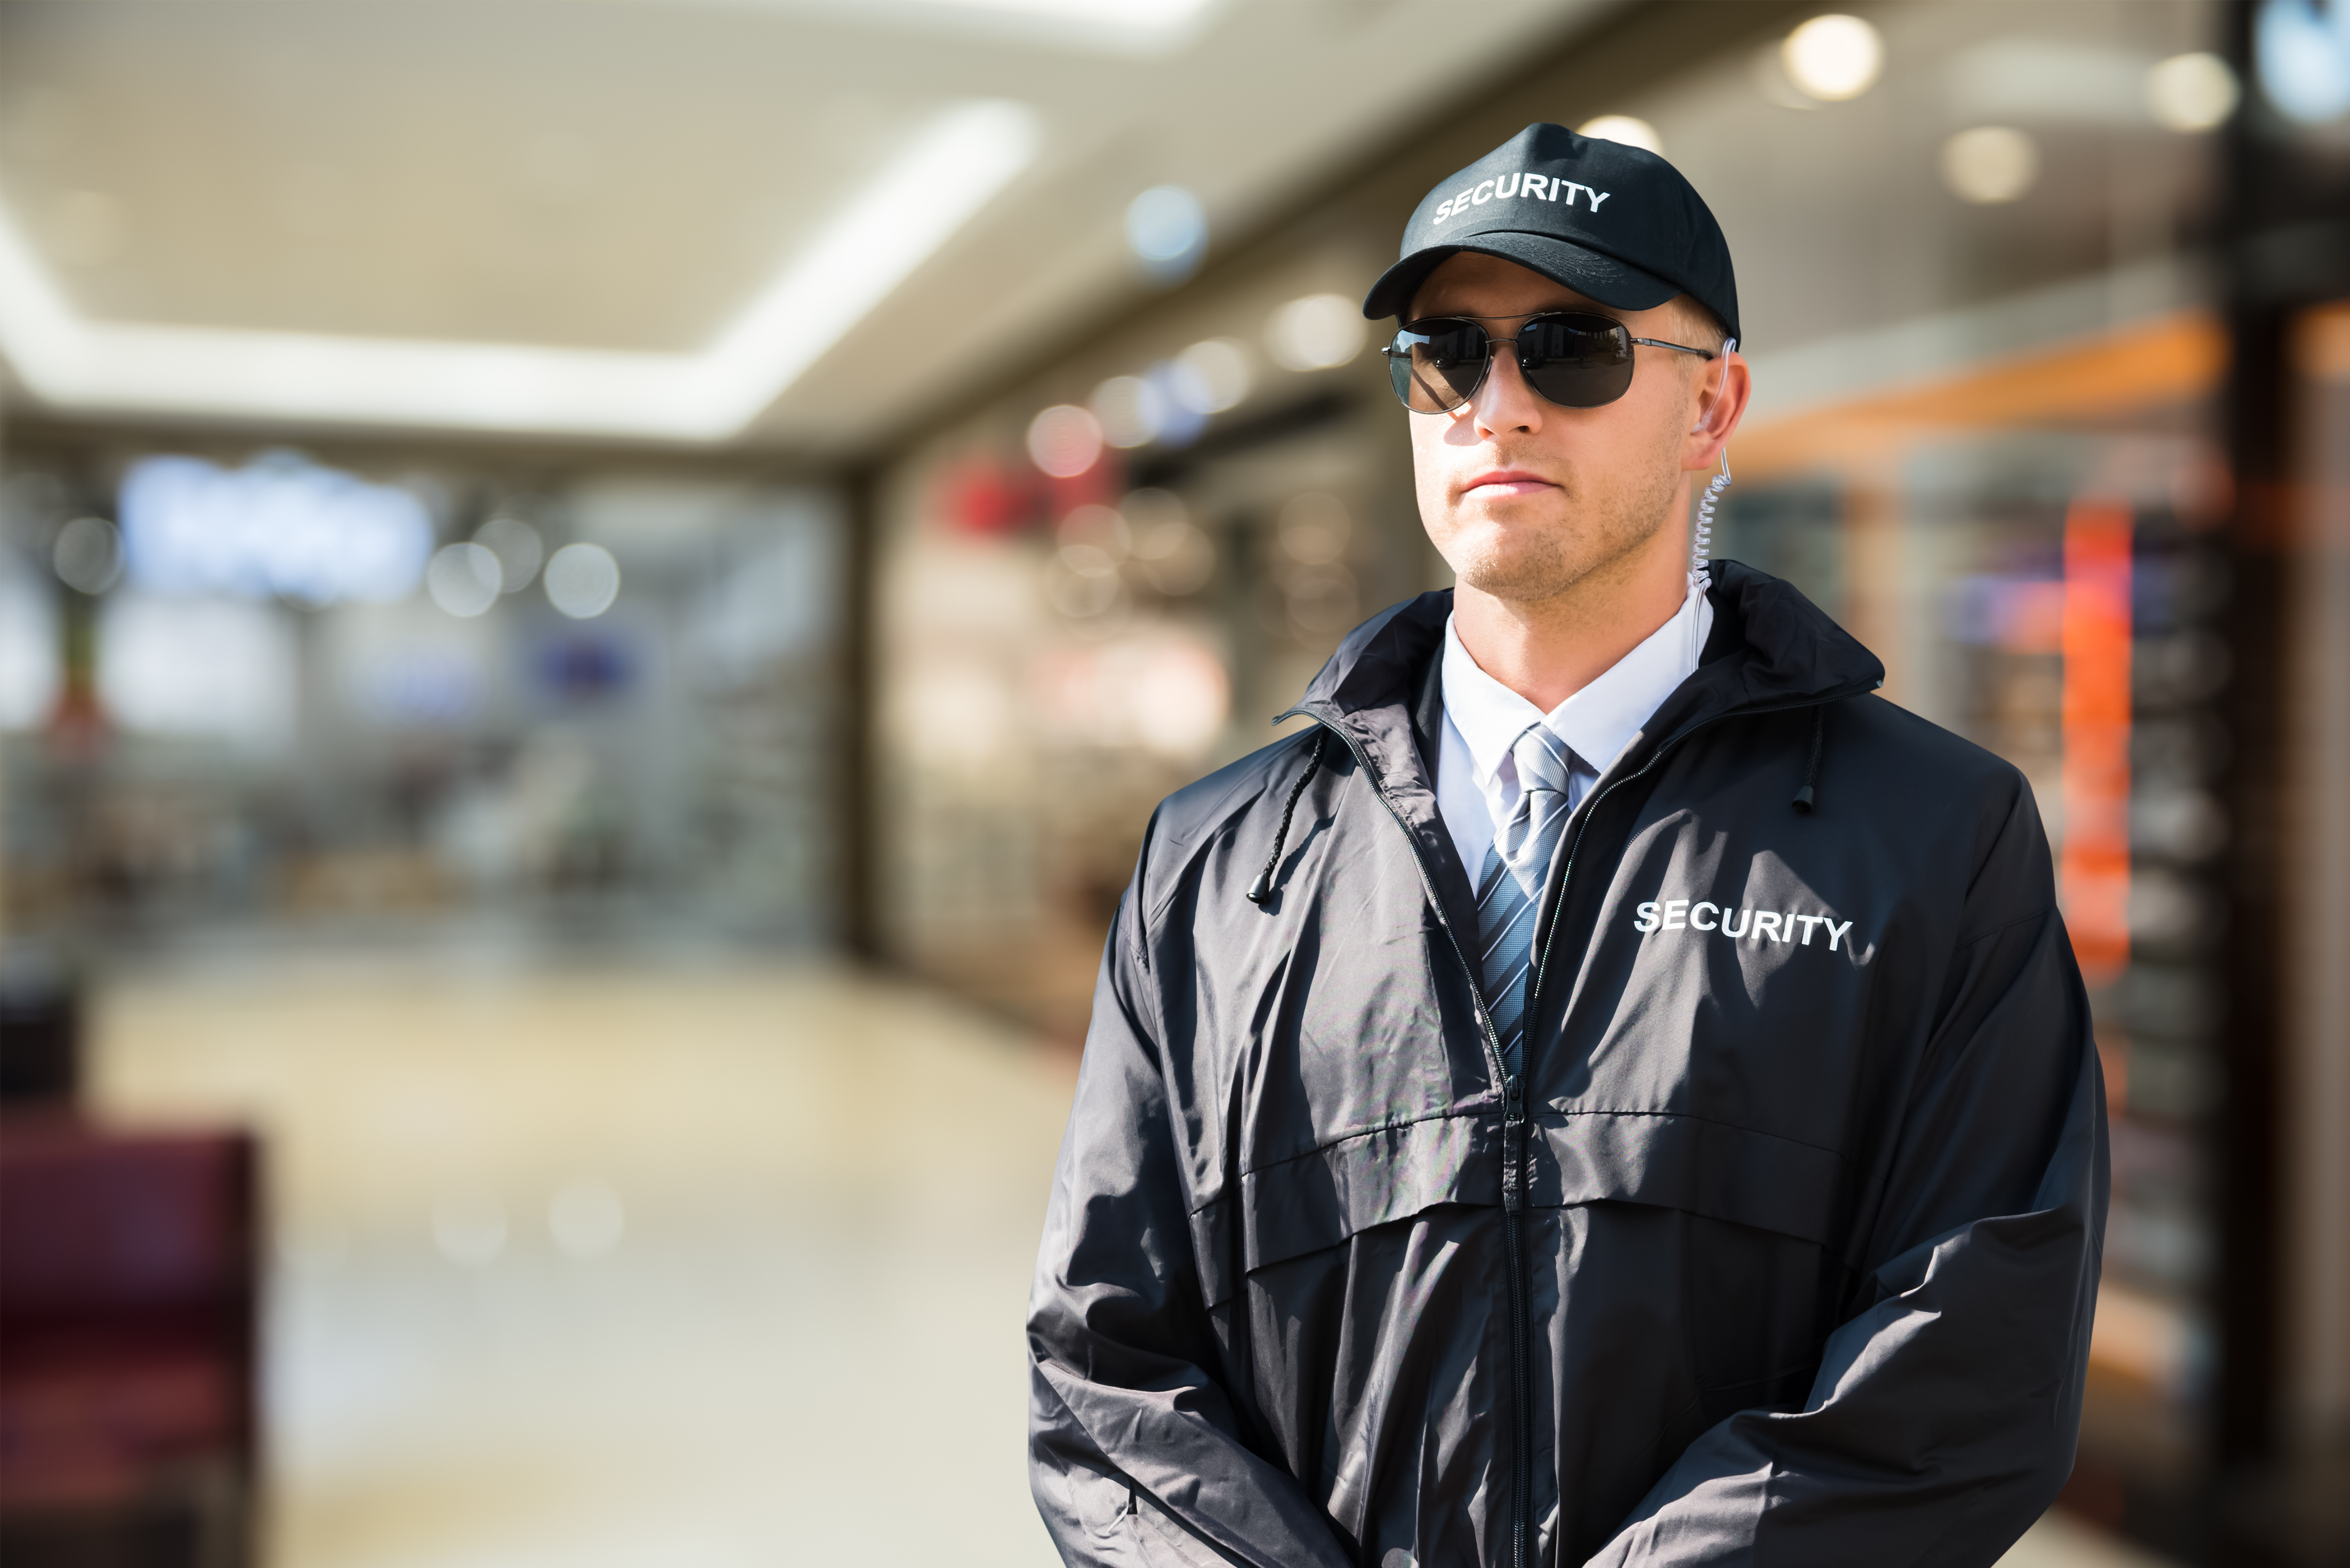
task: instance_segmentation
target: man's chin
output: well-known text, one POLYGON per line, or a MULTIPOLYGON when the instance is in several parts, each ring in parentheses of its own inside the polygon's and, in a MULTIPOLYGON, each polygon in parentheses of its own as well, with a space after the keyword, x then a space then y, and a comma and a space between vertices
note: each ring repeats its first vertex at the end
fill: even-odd
POLYGON ((1537 602, 1556 597, 1572 586, 1577 576, 1571 564, 1548 552, 1531 552, 1521 549, 1474 553, 1458 561, 1455 569, 1456 583, 1503 601, 1537 602))

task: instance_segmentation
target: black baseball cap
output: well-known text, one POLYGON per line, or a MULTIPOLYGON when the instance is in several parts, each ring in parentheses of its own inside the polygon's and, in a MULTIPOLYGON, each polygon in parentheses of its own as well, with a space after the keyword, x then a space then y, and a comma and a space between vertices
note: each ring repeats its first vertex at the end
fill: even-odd
POLYGON ((1537 122, 1425 195, 1405 229, 1400 259, 1377 280, 1364 301, 1364 315, 1372 319, 1401 315, 1427 276, 1449 256, 1469 250, 1514 262, 1607 306, 1625 310, 1647 310, 1685 293, 1715 315, 1732 337, 1741 337, 1734 277, 1727 242, 1711 210, 1678 170, 1657 154, 1611 140, 1586 137, 1558 125, 1537 122))

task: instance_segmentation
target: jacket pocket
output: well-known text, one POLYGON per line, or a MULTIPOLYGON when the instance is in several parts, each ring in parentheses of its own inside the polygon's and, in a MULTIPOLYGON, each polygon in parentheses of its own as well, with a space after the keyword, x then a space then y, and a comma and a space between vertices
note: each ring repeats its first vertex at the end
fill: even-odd
POLYGON ((1824 1247, 1838 1229, 1849 1198, 1848 1162, 1835 1151, 1736 1126, 1680 1114, 1597 1110, 1542 1113, 1534 1122, 1537 1141, 1531 1199, 1536 1206, 1565 1206, 1608 1200, 1641 1203, 1772 1231, 1824 1247))
POLYGON ((1497 1127, 1490 1113, 1433 1116, 1352 1135, 1308 1153, 1242 1173, 1237 1195, 1219 1196, 1191 1215, 1193 1245, 1207 1305, 1213 1307, 1232 1298, 1248 1272, 1345 1242, 1359 1232, 1448 1203, 1498 1207, 1502 1198, 1497 1127))
POLYGON ((1851 1189, 1848 1164, 1835 1151, 1704 1118, 1666 1113, 1555 1112, 1539 1118, 1532 1197, 1536 1205, 1589 1209, 1587 1255, 1593 1269, 1614 1272, 1622 1290, 1648 1292, 1647 1311, 1678 1326, 1684 1372, 1696 1397, 1691 1414, 1706 1427, 1741 1409, 1800 1409, 1809 1397, 1821 1348, 1847 1275, 1831 1251, 1851 1189))

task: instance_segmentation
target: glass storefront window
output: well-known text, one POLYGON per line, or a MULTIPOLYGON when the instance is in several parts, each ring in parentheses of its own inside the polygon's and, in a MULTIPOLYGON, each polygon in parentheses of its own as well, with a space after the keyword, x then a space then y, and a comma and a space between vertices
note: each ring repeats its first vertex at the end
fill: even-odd
POLYGON ((0 491, 0 598, 12 611, 0 639, 0 831, 5 834, 5 925, 12 935, 101 946, 243 931, 508 931, 524 940, 665 931, 821 943, 836 931, 837 776, 844 564, 838 502, 826 490, 590 472, 513 476, 462 462, 362 474, 282 451, 215 462, 176 452, 18 442, 0 491))

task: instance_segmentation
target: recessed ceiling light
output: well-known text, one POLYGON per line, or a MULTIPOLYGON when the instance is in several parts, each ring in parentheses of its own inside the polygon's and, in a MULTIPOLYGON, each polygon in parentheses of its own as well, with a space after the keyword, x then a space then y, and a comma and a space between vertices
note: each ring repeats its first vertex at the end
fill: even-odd
POLYGON ((1184 26, 1210 7, 1217 0, 923 0, 930 5, 1091 25, 1107 25, 1138 30, 1164 30, 1184 26))
POLYGON ((933 29, 960 23, 975 30, 1011 35, 1035 46, 1123 54, 1165 53, 1183 47, 1195 36, 1203 19, 1223 0, 768 0, 795 9, 826 12, 864 24, 933 29))
POLYGON ((1017 103, 981 99, 940 113, 827 229, 790 261, 704 350, 685 354, 544 348, 485 342, 413 340, 88 321, 78 316, 46 275, 4 206, 0 208, 0 348, 32 391, 54 406, 270 420, 718 441, 737 434, 1032 161, 1040 138, 1035 114, 1017 103))

